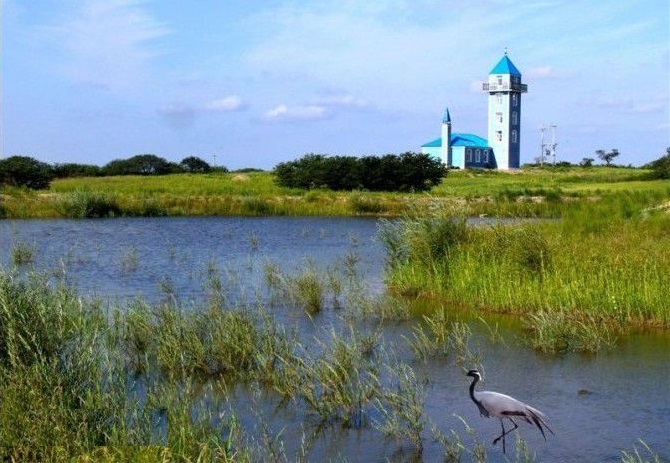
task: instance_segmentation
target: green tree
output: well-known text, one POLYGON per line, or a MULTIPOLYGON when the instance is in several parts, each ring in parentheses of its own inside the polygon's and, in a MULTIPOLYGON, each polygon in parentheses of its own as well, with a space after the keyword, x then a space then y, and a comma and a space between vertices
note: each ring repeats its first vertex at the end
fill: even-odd
POLYGON ((102 168, 104 175, 163 175, 180 171, 179 166, 153 154, 140 154, 125 160, 113 160, 102 168))
POLYGON ((589 157, 584 157, 586 158, 583 158, 579 165, 582 167, 590 167, 593 165, 594 159, 589 157))
POLYGON ((55 178, 80 177, 88 177, 101 175, 101 168, 95 165, 91 165, 72 163, 66 163, 62 164, 55 164, 52 169, 55 178))
POLYGON ((211 166, 205 161, 198 157, 191 156, 185 158, 181 161, 179 165, 182 170, 186 172, 197 173, 203 173, 211 171, 211 166))
POLYGON ((13 156, 0 161, 0 184, 16 186, 23 186, 32 189, 45 189, 49 188, 53 175, 52 169, 48 164, 38 161, 33 158, 26 156, 13 156))
POLYGON ((596 150, 596 154, 598 158, 605 162, 607 166, 610 166, 613 159, 619 156, 620 153, 619 153, 618 149, 612 149, 611 151, 607 152, 604 150, 596 150))
POLYGON ((440 183, 447 172, 446 167, 438 160, 432 159, 429 155, 408 152, 400 155, 370 156, 359 158, 351 156, 329 156, 318 154, 308 154, 297 160, 278 164, 274 170, 277 183, 282 186, 297 188, 326 188, 337 190, 367 189, 373 191, 424 191, 440 183))
POLYGON ((660 158, 648 164, 644 167, 648 168, 652 170, 651 178, 658 179, 670 179, 670 146, 666 150, 666 154, 660 158))

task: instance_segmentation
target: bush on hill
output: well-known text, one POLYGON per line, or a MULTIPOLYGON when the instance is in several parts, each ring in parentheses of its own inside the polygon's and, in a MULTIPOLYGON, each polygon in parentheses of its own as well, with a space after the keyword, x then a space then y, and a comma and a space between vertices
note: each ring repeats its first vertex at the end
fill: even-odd
POLYGON ((306 189, 325 188, 336 190, 348 190, 361 189, 373 191, 426 191, 440 183, 447 173, 447 168, 439 161, 426 154, 407 152, 400 155, 370 156, 359 158, 351 156, 329 156, 318 154, 308 154, 297 160, 278 164, 275 168, 276 182, 281 186, 306 189))
POLYGON ((169 162, 163 158, 152 154, 137 155, 125 160, 114 160, 107 164, 102 168, 104 175, 162 175, 181 171, 178 165, 169 162))
POLYGON ((670 179, 670 146, 666 150, 666 154, 660 158, 648 164, 644 167, 652 170, 650 177, 656 179, 670 179))
POLYGON ((52 168, 47 164, 36 160, 27 156, 13 156, 0 161, 0 185, 6 185, 22 187, 26 187, 30 189, 48 189, 53 176, 52 168))

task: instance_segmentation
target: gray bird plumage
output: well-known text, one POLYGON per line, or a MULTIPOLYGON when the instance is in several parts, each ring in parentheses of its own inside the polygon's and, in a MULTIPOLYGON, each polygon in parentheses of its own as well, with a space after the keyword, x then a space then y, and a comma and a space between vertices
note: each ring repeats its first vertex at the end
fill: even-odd
POLYGON ((496 392, 488 391, 475 391, 475 386, 477 382, 481 380, 481 375, 478 370, 472 369, 465 375, 474 378, 469 389, 471 398, 478 408, 482 416, 487 417, 496 417, 501 420, 502 434, 493 441, 494 446, 501 438, 503 442, 503 451, 505 454, 505 436, 510 432, 518 428, 515 418, 521 419, 530 424, 535 424, 541 432, 542 436, 546 439, 544 428, 554 434, 545 421, 546 417, 541 411, 510 396, 496 392), (508 418, 515 427, 505 431, 503 419, 508 418))

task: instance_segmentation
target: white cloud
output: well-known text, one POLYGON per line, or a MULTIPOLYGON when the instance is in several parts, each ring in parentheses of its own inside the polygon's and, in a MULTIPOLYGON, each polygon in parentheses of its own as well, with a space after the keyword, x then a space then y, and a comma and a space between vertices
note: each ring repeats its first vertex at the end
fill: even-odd
POLYGON ((156 45, 156 40, 171 33, 168 27, 154 18, 141 0, 87 0, 82 2, 76 2, 77 7, 73 10, 66 10, 49 25, 36 28, 36 38, 47 47, 53 47, 52 59, 57 69, 76 83, 91 85, 122 91, 135 87, 142 82, 149 79, 149 62, 162 52, 156 45))
POLYGON ((323 96, 315 99, 315 105, 356 108, 363 108, 367 107, 371 104, 365 99, 356 97, 350 94, 333 94, 331 95, 323 96))
POLYGON ((233 95, 227 97, 210 101, 206 103, 203 107, 205 110, 219 112, 217 111, 223 112, 245 110, 247 106, 242 100, 239 96, 233 95))
POLYGON ((265 112, 263 116, 263 120, 270 121, 305 121, 320 120, 329 118, 331 114, 326 107, 317 105, 299 106, 289 106, 285 104, 281 104, 265 112))

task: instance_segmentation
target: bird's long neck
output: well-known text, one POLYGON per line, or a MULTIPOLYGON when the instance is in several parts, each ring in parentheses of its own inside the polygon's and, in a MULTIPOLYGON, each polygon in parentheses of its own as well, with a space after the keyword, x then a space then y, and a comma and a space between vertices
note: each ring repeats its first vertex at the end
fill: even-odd
POLYGON ((480 380, 478 379, 480 378, 474 377, 469 389, 470 396, 472 400, 477 406, 482 416, 488 417, 489 415, 488 411, 484 408, 480 401, 475 397, 475 387, 476 383, 480 380))

